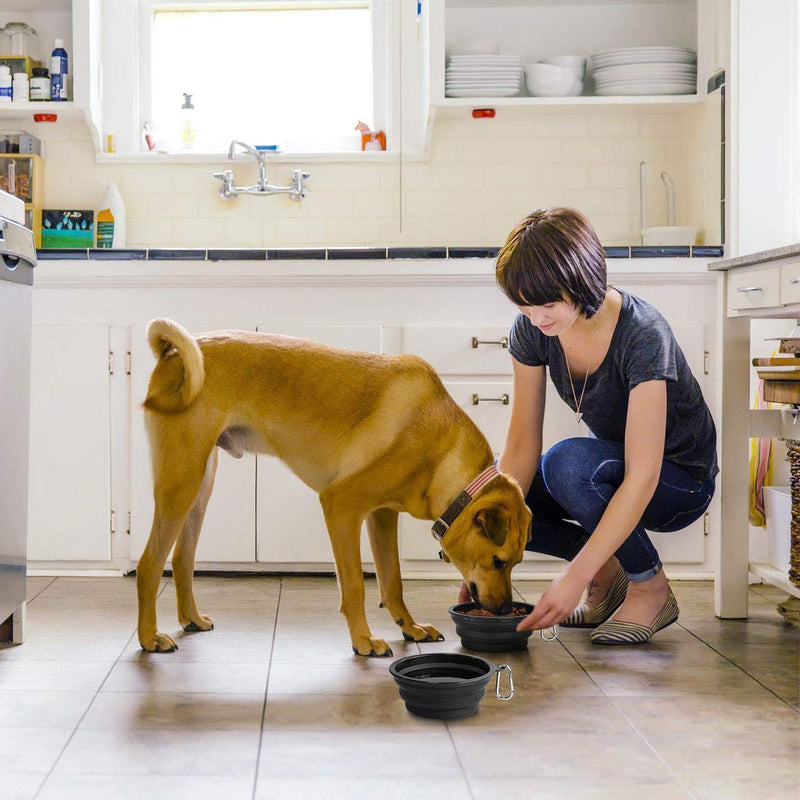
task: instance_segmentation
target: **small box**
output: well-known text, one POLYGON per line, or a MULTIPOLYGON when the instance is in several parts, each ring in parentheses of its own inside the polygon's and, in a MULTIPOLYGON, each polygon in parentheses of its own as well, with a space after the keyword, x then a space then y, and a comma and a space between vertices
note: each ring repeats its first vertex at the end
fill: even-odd
POLYGON ((94 210, 53 210, 43 209, 42 213, 41 248, 94 248, 94 210))
POLYGON ((791 530, 791 494, 789 486, 763 486, 768 545, 769 563, 774 567, 788 574, 790 568, 791 530))

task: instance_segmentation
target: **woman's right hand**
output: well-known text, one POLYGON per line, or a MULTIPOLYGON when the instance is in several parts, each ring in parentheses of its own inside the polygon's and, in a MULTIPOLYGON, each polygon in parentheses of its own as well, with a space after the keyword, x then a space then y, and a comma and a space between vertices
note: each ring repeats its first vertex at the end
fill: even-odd
POLYGON ((458 604, 470 602, 472 600, 469 589, 465 582, 462 581, 459 591, 458 596, 458 604))

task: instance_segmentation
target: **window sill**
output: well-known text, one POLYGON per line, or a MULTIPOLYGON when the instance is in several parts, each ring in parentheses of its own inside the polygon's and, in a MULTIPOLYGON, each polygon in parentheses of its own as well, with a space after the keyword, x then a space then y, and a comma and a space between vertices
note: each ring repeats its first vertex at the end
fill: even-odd
MULTIPOLYGON (((289 152, 265 153, 267 163, 349 163, 360 162, 395 163, 400 160, 400 154, 395 151, 341 151, 337 152, 289 152)), ((116 164, 198 164, 202 163, 223 164, 231 164, 226 153, 189 152, 183 153, 160 153, 154 152, 132 153, 104 153, 96 153, 97 163, 116 164)), ((429 153, 402 153, 402 161, 407 162, 428 161, 429 153)), ((250 154, 237 153, 233 163, 252 163, 253 158, 250 154)))

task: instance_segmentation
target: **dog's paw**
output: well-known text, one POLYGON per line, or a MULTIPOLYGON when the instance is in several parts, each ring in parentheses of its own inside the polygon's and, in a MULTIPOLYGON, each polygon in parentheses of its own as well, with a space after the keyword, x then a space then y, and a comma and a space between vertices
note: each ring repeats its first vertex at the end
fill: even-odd
POLYGON ((163 653, 178 651, 178 646, 170 636, 160 633, 156 633, 153 637, 140 641, 142 649, 147 652, 156 652, 163 653))
POLYGON ((206 614, 200 614, 197 620, 192 620, 182 625, 184 632, 199 632, 212 630, 214 627, 212 620, 206 614))
POLYGON ((371 637, 362 641, 357 644, 353 644, 353 652, 357 655, 367 657, 391 657, 393 652, 387 643, 381 639, 371 637))
POLYGON ((403 630, 404 640, 416 642, 426 642, 443 641, 444 637, 433 625, 427 624, 419 624, 415 623, 408 628, 403 630))

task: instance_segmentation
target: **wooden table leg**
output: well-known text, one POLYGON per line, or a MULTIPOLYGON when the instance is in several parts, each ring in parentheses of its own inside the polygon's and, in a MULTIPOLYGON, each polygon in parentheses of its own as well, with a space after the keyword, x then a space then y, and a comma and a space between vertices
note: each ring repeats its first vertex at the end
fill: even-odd
POLYGON ((718 489, 721 493, 720 509, 721 513, 719 538, 716 542, 716 568, 714 594, 716 615, 725 618, 745 618, 748 614, 749 510, 749 389, 750 361, 750 318, 727 316, 726 276, 723 272, 719 281, 717 343, 719 355, 717 362, 718 393, 715 414, 720 440, 720 474, 718 478, 718 489))

